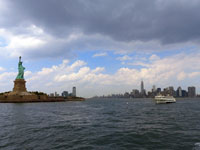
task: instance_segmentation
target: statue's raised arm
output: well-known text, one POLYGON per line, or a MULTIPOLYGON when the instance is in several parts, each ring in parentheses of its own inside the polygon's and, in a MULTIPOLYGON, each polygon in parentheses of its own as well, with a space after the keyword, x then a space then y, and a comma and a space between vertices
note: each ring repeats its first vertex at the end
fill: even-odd
POLYGON ((21 59, 21 55, 19 58, 18 69, 18 74, 16 78, 17 79, 24 79, 24 73, 25 67, 23 67, 21 59))

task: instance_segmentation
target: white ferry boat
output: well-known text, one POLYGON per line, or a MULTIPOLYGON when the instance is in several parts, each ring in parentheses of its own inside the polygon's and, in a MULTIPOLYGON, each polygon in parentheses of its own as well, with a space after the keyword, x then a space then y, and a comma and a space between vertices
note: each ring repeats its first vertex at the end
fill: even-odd
POLYGON ((154 96, 156 97, 154 98, 156 102, 156 104, 160 104, 171 103, 175 103, 176 101, 176 100, 173 96, 167 95, 169 96, 159 95, 158 96, 154 96))

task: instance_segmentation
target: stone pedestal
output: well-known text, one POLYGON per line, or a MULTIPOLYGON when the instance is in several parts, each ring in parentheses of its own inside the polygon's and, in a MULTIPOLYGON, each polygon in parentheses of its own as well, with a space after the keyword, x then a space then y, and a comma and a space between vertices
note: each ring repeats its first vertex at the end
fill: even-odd
POLYGON ((27 82, 23 79, 17 79, 14 81, 14 85, 13 92, 18 93, 23 92, 27 92, 25 83, 27 82))

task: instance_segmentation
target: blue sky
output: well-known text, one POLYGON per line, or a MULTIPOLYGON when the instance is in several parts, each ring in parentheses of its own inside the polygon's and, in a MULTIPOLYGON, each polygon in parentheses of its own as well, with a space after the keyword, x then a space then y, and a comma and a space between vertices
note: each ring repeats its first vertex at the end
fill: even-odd
POLYGON ((181 0, 168 1, 162 0, 128 0, 125 2, 121 0, 96 0, 92 1, 88 0, 66 1, 45 0, 41 1, 27 0, 0 0, 0 86, 1 92, 12 90, 13 86, 13 81, 17 74, 17 65, 19 56, 22 56, 23 63, 26 68, 25 78, 27 81, 28 90, 33 91, 37 90, 49 93, 57 91, 59 93, 65 90, 71 92, 72 87, 76 85, 78 95, 88 97, 105 94, 130 92, 134 88, 140 89, 140 82, 144 79, 145 87, 148 91, 155 85, 162 88, 170 86, 174 86, 175 90, 178 86, 182 86, 186 90, 188 86, 195 85, 199 94, 200 86, 199 78, 200 74, 199 60, 200 52, 200 34, 199 29, 200 23, 199 19, 200 9, 199 11, 200 2, 193 0, 189 1, 181 0))

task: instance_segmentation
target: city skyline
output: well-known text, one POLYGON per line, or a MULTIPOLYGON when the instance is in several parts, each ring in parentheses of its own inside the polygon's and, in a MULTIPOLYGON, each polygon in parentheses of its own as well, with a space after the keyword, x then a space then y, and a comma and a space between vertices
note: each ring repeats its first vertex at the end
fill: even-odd
POLYGON ((188 86, 187 89, 183 89, 181 86, 177 87, 177 89, 172 86, 168 86, 163 88, 159 87, 156 87, 156 85, 153 85, 151 90, 147 90, 145 89, 143 80, 142 80, 139 88, 133 89, 131 91, 127 91, 124 93, 111 93, 107 95, 95 96, 93 97, 100 97, 117 98, 115 97, 122 98, 153 98, 158 95, 165 95, 165 96, 169 95, 174 97, 178 97, 182 98, 187 97, 194 98, 198 96, 199 98, 200 96, 197 92, 196 94, 196 87, 194 86, 188 86))
POLYGON ((25 67, 25 80, 27 80, 27 88, 31 90, 37 89, 46 93, 70 91, 73 86, 77 87, 77 95, 85 97, 91 97, 95 95, 107 95, 111 93, 123 93, 132 89, 137 89, 140 85, 142 79, 145 83, 145 89, 148 91, 155 85, 162 88, 172 85, 177 88, 180 86, 185 90, 189 86, 195 86, 198 94, 200 91, 200 52, 200 37, 199 26, 200 2, 195 0, 187 1, 180 1, 176 0, 172 1, 156 0, 149 1, 145 0, 128 0, 125 2, 120 0, 82 1, 58 1, 46 0, 40 1, 28 0, 19 0, 15 1, 7 0, 0 0, 0 92, 9 91, 13 86, 13 81, 17 73, 17 68, 16 64, 19 56, 23 57, 23 63, 25 67))

